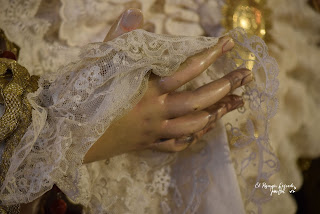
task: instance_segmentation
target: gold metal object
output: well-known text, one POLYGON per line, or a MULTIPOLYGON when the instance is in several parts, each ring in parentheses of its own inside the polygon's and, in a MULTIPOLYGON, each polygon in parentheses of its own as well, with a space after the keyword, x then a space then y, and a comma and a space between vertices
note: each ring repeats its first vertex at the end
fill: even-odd
MULTIPOLYGON (((266 0, 227 0, 223 10, 224 19, 222 20, 222 24, 226 31, 227 32, 235 28, 240 27, 244 29, 249 36, 253 36, 254 35, 258 36, 267 42, 271 40, 270 38, 269 31, 271 25, 270 19, 270 15, 271 11, 267 8, 266 4, 266 0)), ((246 67, 251 70, 254 66, 255 56, 251 54, 247 51, 241 48, 234 47, 242 59, 246 61, 246 67)), ((240 62, 236 62, 238 67, 241 65, 243 61, 240 62)))
POLYGON ((270 15, 271 11, 267 8, 266 4, 266 0, 226 0, 226 4, 223 10, 224 17, 225 17, 222 23, 227 32, 237 27, 240 27, 246 30, 249 35, 256 35, 267 41, 270 39, 268 31, 270 28, 270 15))

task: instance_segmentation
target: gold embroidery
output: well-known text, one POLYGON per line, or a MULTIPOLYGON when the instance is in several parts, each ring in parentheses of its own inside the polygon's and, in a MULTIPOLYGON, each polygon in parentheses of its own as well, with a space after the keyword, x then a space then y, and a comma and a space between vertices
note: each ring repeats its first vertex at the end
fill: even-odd
POLYGON ((12 206, 0 207, 0 214, 16 214, 20 213, 20 205, 14 205, 12 206))
MULTIPOLYGON (((39 78, 36 76, 30 76, 26 68, 20 65, 14 59, 0 58, 0 104, 5 106, 5 110, 0 119, 0 143, 4 144, 4 149, 0 159, 0 185, 1 187, 10 164, 10 159, 16 147, 25 133, 32 120, 31 115, 32 108, 27 99, 27 94, 35 91, 38 87, 37 83, 39 78)), ((4 33, 0 28, 0 54, 6 53, 10 53, 17 57, 20 49, 17 45, 11 42, 5 37, 4 33)), ((20 205, 14 205, 12 206, 8 206, 0 207, 0 214, 5 213, 3 214, 19 213, 20 209, 20 205)))
POLYGON ((5 144, 5 146, 0 166, 1 169, 0 174, 0 187, 4 179, 10 163, 10 159, 14 150, 20 141, 31 122, 31 113, 32 109, 27 99, 27 94, 36 90, 35 82, 37 81, 37 77, 30 77, 27 69, 20 65, 15 60, 3 58, 0 59, 0 87, 2 99, 6 110, 0 119, 0 142, 5 144))

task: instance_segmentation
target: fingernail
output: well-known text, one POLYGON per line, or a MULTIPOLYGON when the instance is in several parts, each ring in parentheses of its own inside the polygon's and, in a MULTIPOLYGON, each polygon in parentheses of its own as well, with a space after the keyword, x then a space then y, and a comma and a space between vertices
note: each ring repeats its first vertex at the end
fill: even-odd
POLYGON ((238 107, 243 106, 244 102, 243 103, 243 98, 241 96, 233 95, 228 95, 229 99, 224 102, 224 106, 226 109, 226 113, 238 108, 238 107))
POLYGON ((253 80, 253 76, 251 71, 249 70, 245 70, 243 74, 244 77, 242 78, 241 85, 244 85, 252 81, 253 80))
POLYGON ((225 38, 224 36, 221 40, 222 45, 223 43, 222 48, 222 53, 224 53, 230 50, 234 47, 234 43, 233 39, 227 36, 225 38))
POLYGON ((244 101, 243 101, 242 97, 235 97, 232 101, 231 103, 231 107, 229 111, 232 111, 238 108, 243 106, 244 105, 244 101))
POLYGON ((128 32, 132 30, 136 29, 143 24, 143 18, 141 10, 133 8, 127 10, 123 13, 119 23, 120 23, 119 25, 124 31, 128 32))
POLYGON ((195 139, 194 135, 193 134, 191 135, 182 137, 177 139, 175 143, 178 144, 191 144, 195 139))
POLYGON ((231 90, 233 90, 248 83, 248 82, 252 81, 253 78, 252 73, 250 70, 246 69, 239 69, 237 70, 232 72, 226 75, 224 78, 228 79, 231 85, 231 90))

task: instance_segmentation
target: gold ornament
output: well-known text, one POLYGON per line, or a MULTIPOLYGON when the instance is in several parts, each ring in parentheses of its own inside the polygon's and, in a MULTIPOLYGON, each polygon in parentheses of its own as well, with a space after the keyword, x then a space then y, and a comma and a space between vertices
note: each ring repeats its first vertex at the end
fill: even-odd
POLYGON ((235 28, 240 27, 244 29, 250 35, 255 35, 260 37, 266 41, 270 39, 268 32, 270 28, 271 24, 270 19, 270 15, 271 11, 267 8, 266 4, 266 0, 226 0, 226 4, 223 9, 224 19, 222 23, 227 32, 235 28))
MULTIPOLYGON (((265 42, 269 42, 271 40, 270 36, 268 32, 271 26, 270 21, 270 15, 271 11, 267 8, 266 4, 266 0, 227 0, 223 10, 224 19, 222 20, 222 24, 226 31, 227 32, 235 28, 240 27, 244 29, 249 36, 258 36, 264 40, 265 42)), ((247 61, 246 67, 251 71, 254 65, 255 57, 247 51, 241 48, 236 47, 233 49, 236 49, 241 58, 247 61)), ((238 67, 242 64, 236 62, 238 67)))

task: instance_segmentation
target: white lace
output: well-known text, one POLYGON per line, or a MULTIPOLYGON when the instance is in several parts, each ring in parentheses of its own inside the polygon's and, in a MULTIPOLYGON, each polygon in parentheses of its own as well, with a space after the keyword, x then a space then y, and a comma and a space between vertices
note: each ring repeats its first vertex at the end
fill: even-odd
MULTIPOLYGON (((46 34, 52 25, 49 20, 39 17, 38 9, 46 7, 44 3, 40 0, 18 0, 14 1, 2 0, 0 2, 1 6, 0 11, 0 28, 5 30, 6 36, 16 43, 20 48, 19 59, 19 63, 28 69, 29 73, 33 75, 40 75, 44 73, 49 73, 56 72, 60 66, 66 63, 65 60, 66 56, 70 57, 70 60, 74 59, 73 57, 77 56, 78 49, 65 46, 62 42, 57 41, 51 42, 47 41, 46 34)), ((58 15, 58 12, 55 13, 47 15, 58 15)))
MULTIPOLYGON (((21 63, 29 68, 34 75, 37 71, 34 67, 47 74, 42 76, 37 93, 29 94, 29 99, 34 108, 33 121, 11 160, 11 164, 4 184, 1 188, 0 196, 3 204, 11 204, 31 201, 50 189, 55 182, 72 200, 87 206, 91 213, 109 212, 128 213, 144 213, 147 209, 151 213, 174 213, 178 205, 182 213, 195 213, 200 203, 201 197, 208 183, 204 161, 201 170, 196 170, 198 159, 202 161, 209 156, 205 148, 191 162, 195 163, 190 171, 196 172, 185 182, 193 188, 193 195, 186 199, 181 196, 181 191, 172 174, 171 166, 176 159, 175 155, 142 153, 118 156, 106 162, 99 162, 82 166, 82 159, 88 149, 107 128, 112 121, 122 115, 138 102, 145 90, 150 69, 159 76, 171 75, 187 57, 213 45, 217 42, 217 38, 195 37, 182 37, 154 34, 139 30, 124 35, 108 43, 93 43, 82 48, 80 58, 75 62, 62 67, 56 73, 52 73, 68 55, 72 61, 78 48, 67 49, 59 43, 51 43, 53 48, 44 53, 49 44, 44 39, 48 23, 34 17, 40 1, 28 1, 24 7, 27 12, 20 13, 14 12, 13 16, 5 16, 0 26, 15 41, 21 46, 21 63), (57 63, 37 59, 40 53, 52 60, 57 58, 57 63), (37 38, 33 36, 32 20, 38 23, 37 38), (24 35, 30 35, 30 39, 14 35, 22 29, 26 29, 24 35), (27 52, 33 45, 36 52, 28 56, 27 52), (13 27, 18 20, 22 26, 13 27), (171 198, 175 203, 169 203, 171 198), (174 195, 168 193, 170 189, 174 195)), ((239 29, 230 33, 238 45, 231 54, 221 59, 205 73, 186 86, 191 89, 218 78, 236 68, 254 65, 253 70, 257 81, 237 92, 245 94, 246 104, 242 116, 232 115, 225 120, 230 122, 229 128, 233 157, 243 195, 248 210, 258 210, 261 206, 262 202, 256 200, 253 184, 257 181, 266 180, 278 169, 278 162, 271 149, 268 140, 269 119, 274 115, 277 104, 275 97, 278 85, 277 78, 277 64, 267 53, 267 49, 263 41, 255 37, 247 38, 243 31, 239 29), (240 48, 251 53, 255 56, 238 55, 240 48), (248 130, 239 129, 244 121, 248 130), (254 63, 247 60, 248 56, 254 63)), ((22 8, 19 3, 5 4, 8 8, 22 8)))

